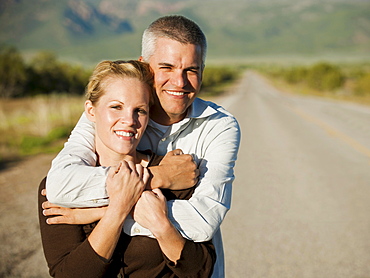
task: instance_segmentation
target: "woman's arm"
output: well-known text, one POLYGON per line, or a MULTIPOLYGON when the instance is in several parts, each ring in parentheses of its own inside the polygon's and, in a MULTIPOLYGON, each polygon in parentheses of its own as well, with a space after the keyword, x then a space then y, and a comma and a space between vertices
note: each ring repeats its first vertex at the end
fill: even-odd
MULTIPOLYGON (((112 195, 110 203, 106 210, 105 214, 88 237, 83 230, 83 226, 79 225, 48 225, 46 222, 47 217, 43 214, 42 203, 46 201, 45 197, 39 194, 39 214, 40 226, 44 251, 50 271, 51 276, 70 277, 101 277, 107 270, 115 249, 116 244, 122 231, 123 222, 142 192, 149 175, 146 169, 136 169, 132 163, 124 163, 115 170, 112 166, 107 181, 107 190, 112 195)), ((45 179, 42 184, 45 185, 45 179)))
POLYGON ((135 220, 144 227, 150 230, 156 238, 163 254, 167 265, 178 277, 210 277, 216 260, 216 253, 213 244, 210 242, 195 243, 191 241, 184 239, 181 235, 168 219, 166 198, 162 193, 160 189, 155 189, 151 191, 144 191, 134 208, 133 215, 135 220))
POLYGON ((87 236, 82 225, 48 225, 46 222, 48 217, 44 215, 42 205, 46 200, 45 196, 41 195, 40 191, 45 187, 45 178, 41 183, 39 189, 38 200, 39 222, 42 242, 44 254, 49 268, 49 272, 52 277, 82 277, 103 276, 103 274, 107 272, 110 267, 111 263, 99 256, 93 249, 87 239, 87 236))

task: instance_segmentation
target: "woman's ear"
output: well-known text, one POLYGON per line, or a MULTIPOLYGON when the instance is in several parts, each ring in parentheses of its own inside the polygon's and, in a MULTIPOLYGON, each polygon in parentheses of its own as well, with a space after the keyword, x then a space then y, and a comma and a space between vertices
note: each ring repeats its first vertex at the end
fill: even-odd
POLYGON ((95 108, 91 101, 90 100, 86 100, 85 103, 85 112, 87 116, 87 117, 90 121, 95 122, 95 108))

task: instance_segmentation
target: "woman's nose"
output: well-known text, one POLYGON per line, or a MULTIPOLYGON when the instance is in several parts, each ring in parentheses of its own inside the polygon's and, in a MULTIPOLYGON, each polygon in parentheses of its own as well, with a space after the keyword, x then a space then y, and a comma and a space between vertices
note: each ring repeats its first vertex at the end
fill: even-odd
POLYGON ((121 116, 121 122, 127 125, 131 126, 135 124, 135 122, 136 122, 134 113, 130 112, 126 112, 128 111, 124 112, 121 116))

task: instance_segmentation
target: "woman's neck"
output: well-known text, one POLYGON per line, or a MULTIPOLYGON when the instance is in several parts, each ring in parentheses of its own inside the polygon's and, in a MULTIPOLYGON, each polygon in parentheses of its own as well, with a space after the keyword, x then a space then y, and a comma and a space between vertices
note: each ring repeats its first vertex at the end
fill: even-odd
POLYGON ((147 157, 146 155, 136 151, 132 154, 123 155, 121 154, 109 154, 111 155, 106 154, 100 155, 97 151, 98 161, 100 166, 107 166, 105 167, 118 165, 120 162, 124 160, 128 162, 128 161, 132 161, 136 164, 140 164, 144 166, 146 166, 148 162, 147 157))

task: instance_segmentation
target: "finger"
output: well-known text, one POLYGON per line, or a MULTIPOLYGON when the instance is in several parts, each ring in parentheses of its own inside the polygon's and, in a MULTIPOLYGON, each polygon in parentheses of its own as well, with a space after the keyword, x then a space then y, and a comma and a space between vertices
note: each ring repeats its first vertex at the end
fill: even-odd
POLYGON ((129 168, 130 169, 132 170, 130 171, 137 173, 136 170, 136 164, 132 161, 128 161, 127 164, 129 168))
POLYGON ((158 188, 153 189, 152 191, 156 196, 160 196, 163 195, 161 190, 158 188))
POLYGON ((61 209, 57 208, 51 208, 47 209, 44 209, 43 211, 43 215, 46 216, 50 216, 61 215, 63 214, 61 209))
POLYGON ((119 166, 117 170, 117 174, 124 174, 131 173, 132 169, 132 164, 130 167, 130 165, 127 161, 123 160, 119 163, 119 166))
POLYGON ((147 185, 148 182, 150 177, 150 173, 148 169, 147 168, 143 168, 143 174, 142 179, 145 185, 147 185))
POLYGON ((42 196, 46 196, 46 189, 42 189, 41 194, 42 196))
POLYGON ((173 152, 174 155, 182 155, 183 153, 184 152, 180 149, 175 149, 173 152))
POLYGON ((155 189, 152 190, 152 191, 156 196, 157 198, 161 199, 165 199, 165 197, 162 192, 161 189, 157 188, 155 189))
POLYGON ((60 207, 53 204, 48 201, 46 201, 42 203, 42 208, 44 209, 48 209, 54 207, 60 207))
POLYGON ((142 179, 143 175, 143 172, 144 168, 141 164, 137 164, 135 165, 136 171, 141 179, 142 179))
POLYGON ((57 224, 69 224, 68 218, 67 218, 63 216, 57 216, 53 217, 49 217, 46 221, 46 223, 50 225, 57 224))

